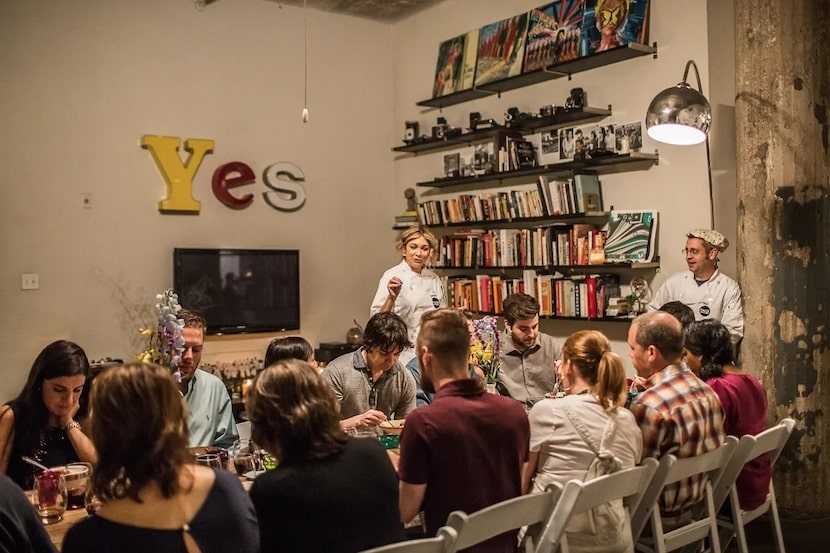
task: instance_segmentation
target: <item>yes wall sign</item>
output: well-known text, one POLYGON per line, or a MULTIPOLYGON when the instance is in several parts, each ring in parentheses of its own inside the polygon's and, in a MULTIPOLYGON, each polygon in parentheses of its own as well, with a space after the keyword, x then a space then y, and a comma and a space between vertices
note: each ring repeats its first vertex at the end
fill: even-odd
MULTIPOLYGON (((141 147, 149 151, 166 185, 166 197, 158 203, 158 209, 161 213, 196 214, 200 212, 201 202, 192 196, 193 180, 205 156, 213 152, 215 144, 213 140, 192 138, 184 140, 184 150, 189 153, 188 159, 183 163, 180 153, 182 141, 179 137, 144 135, 141 139, 141 147)), ((270 190, 262 193, 263 200, 274 209, 287 212, 299 210, 305 203, 306 195, 302 184, 305 180, 303 172, 297 165, 287 162, 278 162, 266 167, 262 174, 263 184, 270 190)), ((231 161, 220 166, 214 171, 211 182, 213 193, 219 202, 232 209, 245 209, 253 203, 254 195, 250 193, 238 196, 231 193, 231 189, 255 183, 257 179, 252 168, 242 161, 231 161)))

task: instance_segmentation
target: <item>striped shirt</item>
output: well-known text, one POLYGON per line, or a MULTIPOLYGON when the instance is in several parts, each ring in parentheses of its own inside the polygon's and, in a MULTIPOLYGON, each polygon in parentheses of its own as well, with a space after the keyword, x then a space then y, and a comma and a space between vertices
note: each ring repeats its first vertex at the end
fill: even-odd
MULTIPOLYGON (((643 437, 643 458, 651 457, 658 458, 670 452, 680 459, 702 454, 719 447, 725 440, 723 421, 723 411, 720 400, 713 390, 690 371, 677 365, 671 365, 651 376, 649 380, 651 386, 635 398, 630 407, 640 427, 643 437)), ((666 487, 661 500, 661 512, 674 513, 690 507, 704 497, 705 477, 697 475, 666 487)))

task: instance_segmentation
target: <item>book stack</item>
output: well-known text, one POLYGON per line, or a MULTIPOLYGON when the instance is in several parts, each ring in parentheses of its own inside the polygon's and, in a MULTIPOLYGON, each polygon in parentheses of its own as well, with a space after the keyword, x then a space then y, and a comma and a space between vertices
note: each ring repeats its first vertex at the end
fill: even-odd
POLYGON ((416 211, 404 211, 401 215, 395 216, 393 228, 396 229, 405 229, 413 225, 418 224, 418 215, 416 211))

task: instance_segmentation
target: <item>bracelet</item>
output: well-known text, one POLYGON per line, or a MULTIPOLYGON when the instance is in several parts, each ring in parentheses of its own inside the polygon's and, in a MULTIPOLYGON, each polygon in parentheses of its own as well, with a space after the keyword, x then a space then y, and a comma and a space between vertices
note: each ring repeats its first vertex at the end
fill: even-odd
POLYGON ((71 430, 76 428, 80 429, 82 425, 78 422, 73 420, 70 423, 63 427, 63 428, 67 433, 71 430))

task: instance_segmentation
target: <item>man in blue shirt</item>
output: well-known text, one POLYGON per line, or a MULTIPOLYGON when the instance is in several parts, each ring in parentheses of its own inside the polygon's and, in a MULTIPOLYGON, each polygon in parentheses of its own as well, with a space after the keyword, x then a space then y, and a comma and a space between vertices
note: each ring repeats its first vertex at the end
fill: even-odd
POLYGON ((180 390, 186 402, 189 415, 189 424, 190 446, 213 446, 229 448, 238 437, 238 433, 232 411, 231 399, 221 379, 203 370, 198 369, 201 358, 207 322, 198 314, 182 309, 179 314, 179 318, 184 320, 184 328, 182 333, 185 343, 181 363, 178 368, 181 374, 180 390))

